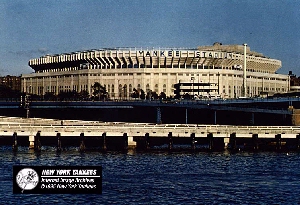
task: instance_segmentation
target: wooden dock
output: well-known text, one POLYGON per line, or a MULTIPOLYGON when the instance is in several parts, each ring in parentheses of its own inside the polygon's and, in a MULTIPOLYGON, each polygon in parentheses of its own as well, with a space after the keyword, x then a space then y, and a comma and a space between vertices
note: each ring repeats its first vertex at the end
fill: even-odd
POLYGON ((289 150, 296 151, 300 150, 300 127, 296 126, 242 126, 220 125, 180 124, 165 124, 131 123, 86 121, 70 120, 66 121, 47 119, 32 118, 28 119, 24 118, 4 117, 0 117, 0 145, 10 145, 16 152, 19 146, 26 146, 40 152, 44 146, 55 146, 59 152, 68 146, 77 146, 81 152, 92 148, 96 148, 102 151, 113 150, 126 150, 130 149, 145 150, 163 149, 170 150, 181 150, 182 148, 190 150, 206 150, 211 151, 228 149, 233 150, 278 150, 276 151, 289 150))

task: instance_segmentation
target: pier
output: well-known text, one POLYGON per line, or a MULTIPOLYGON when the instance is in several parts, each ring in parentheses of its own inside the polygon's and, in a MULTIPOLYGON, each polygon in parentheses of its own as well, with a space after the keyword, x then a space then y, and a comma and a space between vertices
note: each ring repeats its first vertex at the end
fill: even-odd
POLYGON ((79 151, 83 152, 92 149, 104 152, 112 150, 120 150, 125 151, 131 149, 146 151, 157 150, 161 150, 176 151, 180 150, 201 151, 220 151, 227 149, 234 151, 244 150, 255 151, 261 150, 262 151, 300 151, 300 127, 294 126, 242 126, 220 125, 184 124, 162 124, 140 123, 102 122, 97 121, 57 120, 34 118, 30 118, 0 117, 0 145, 12 146, 12 151, 17 151, 19 146, 24 146, 39 152, 43 151, 43 146, 55 146, 59 152, 70 146, 77 147, 79 151))

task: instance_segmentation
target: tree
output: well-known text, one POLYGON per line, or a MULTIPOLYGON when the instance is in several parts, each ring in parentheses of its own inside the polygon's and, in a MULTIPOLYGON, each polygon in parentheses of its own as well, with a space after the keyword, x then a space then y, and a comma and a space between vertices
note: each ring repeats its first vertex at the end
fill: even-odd
POLYGON ((159 99, 166 99, 166 94, 163 92, 161 92, 159 96, 159 99))
POLYGON ((155 92, 150 90, 147 94, 146 98, 151 100, 152 99, 158 99, 158 94, 155 92))
POLYGON ((61 100, 73 100, 77 98, 78 98, 78 93, 75 91, 60 91, 59 95, 58 93, 58 98, 61 100))
POLYGON ((95 82, 93 86, 92 85, 93 91, 94 100, 95 99, 104 100, 108 98, 108 94, 105 87, 100 84, 99 82, 95 82))
MULTIPOLYGON (((40 96, 36 94, 30 94, 30 97, 31 101, 38 101, 42 100, 41 96, 40 96)), ((26 93, 25 93, 23 94, 22 95, 22 96, 26 96, 26 93)))
POLYGON ((144 100, 146 96, 144 91, 141 89, 140 92, 140 97, 143 101, 144 100))
POLYGON ((80 100, 88 100, 89 98, 89 93, 85 90, 83 90, 79 92, 79 96, 80 100))
POLYGON ((56 95, 55 97, 54 93, 50 92, 46 92, 44 96, 44 99, 47 101, 55 101, 56 99, 56 95))
POLYGON ((133 89, 133 93, 131 93, 131 97, 134 98, 139 98, 140 96, 139 92, 137 92, 139 91, 134 88, 133 89))
POLYGON ((185 93, 183 96, 184 99, 191 99, 191 97, 189 93, 185 93))
POLYGON ((0 85, 0 98, 19 98, 20 94, 20 91, 13 90, 9 87, 5 85, 0 85))

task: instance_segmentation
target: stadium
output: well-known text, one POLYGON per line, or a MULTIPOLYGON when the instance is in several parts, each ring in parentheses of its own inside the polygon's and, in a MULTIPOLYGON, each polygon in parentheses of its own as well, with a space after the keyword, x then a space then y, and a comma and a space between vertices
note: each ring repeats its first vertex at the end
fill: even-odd
POLYGON ((267 94, 282 93, 289 91, 290 83, 289 75, 277 74, 276 72, 281 66, 281 61, 269 58, 260 53, 250 50, 250 46, 240 45, 223 45, 220 43, 215 43, 211 46, 200 46, 194 49, 172 48, 110 48, 82 51, 52 55, 47 55, 37 58, 29 60, 29 66, 35 71, 30 74, 22 74, 21 79, 22 91, 30 94, 43 95, 48 92, 58 95, 60 92, 73 91, 79 92, 86 91, 92 96, 92 87, 96 81, 104 86, 112 99, 121 97, 129 98, 134 89, 139 90, 143 89, 146 93, 150 91, 158 93, 162 92, 171 97, 174 97, 174 85, 181 83, 189 85, 191 89, 187 89, 190 95, 196 93, 203 95, 211 92, 224 98, 234 98, 243 96, 243 84, 246 97, 258 96, 267 94), (243 72, 245 50, 247 67, 243 72), (211 85, 215 88, 210 89, 211 85), (247 82, 246 85, 243 79, 247 82))

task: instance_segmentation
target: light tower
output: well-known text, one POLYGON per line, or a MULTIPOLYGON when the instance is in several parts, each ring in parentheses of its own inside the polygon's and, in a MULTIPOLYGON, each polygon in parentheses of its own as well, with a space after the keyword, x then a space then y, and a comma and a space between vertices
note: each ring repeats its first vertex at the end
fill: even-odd
POLYGON ((243 74, 243 88, 242 92, 243 91, 242 93, 243 97, 247 97, 247 89, 246 80, 246 76, 247 60, 246 56, 247 48, 247 44, 245 43, 243 44, 244 48, 244 59, 243 74))

